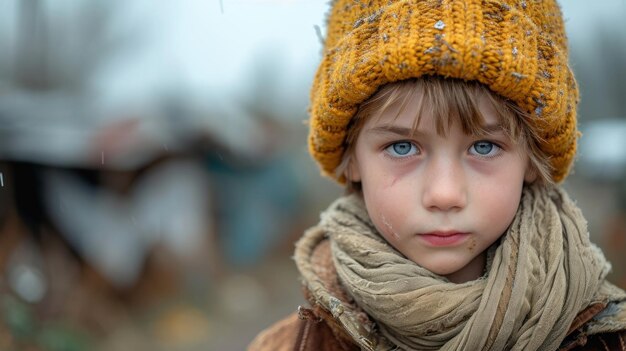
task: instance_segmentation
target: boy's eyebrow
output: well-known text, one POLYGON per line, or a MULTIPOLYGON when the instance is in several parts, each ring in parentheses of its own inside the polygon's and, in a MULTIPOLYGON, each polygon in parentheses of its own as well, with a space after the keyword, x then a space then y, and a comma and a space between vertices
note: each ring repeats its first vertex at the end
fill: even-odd
POLYGON ((502 124, 498 123, 494 124, 492 124, 482 125, 479 129, 487 134, 494 134, 500 132, 504 132, 504 128, 502 124))
POLYGON ((396 134, 402 136, 410 136, 415 134, 419 134, 419 131, 415 130, 411 128, 402 127, 394 125, 381 125, 367 129, 367 133, 377 133, 375 134, 384 133, 391 133, 396 134))

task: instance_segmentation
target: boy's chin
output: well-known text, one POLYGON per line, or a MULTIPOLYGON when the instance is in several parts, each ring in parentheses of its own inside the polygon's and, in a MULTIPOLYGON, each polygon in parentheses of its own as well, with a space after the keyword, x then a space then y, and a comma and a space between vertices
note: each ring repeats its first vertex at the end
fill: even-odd
POLYGON ((459 272, 460 271, 462 267, 460 268, 456 266, 452 267, 443 267, 425 268, 434 273, 438 275, 446 277, 450 275, 452 275, 459 272))
POLYGON ((461 270, 471 262, 471 260, 463 259, 454 252, 448 252, 446 253, 438 253, 436 254, 430 253, 430 257, 425 257, 426 255, 422 254, 418 257, 413 258, 408 256, 408 258, 420 266, 430 271, 431 272, 441 276, 446 276, 457 272, 461 270))

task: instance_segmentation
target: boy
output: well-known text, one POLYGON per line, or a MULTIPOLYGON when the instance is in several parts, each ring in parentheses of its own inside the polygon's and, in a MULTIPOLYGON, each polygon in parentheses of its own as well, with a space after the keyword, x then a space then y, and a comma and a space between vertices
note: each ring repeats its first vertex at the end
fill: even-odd
POLYGON ((348 185, 348 195, 335 201, 322 215, 320 224, 306 232, 297 244, 295 258, 311 308, 305 308, 259 335, 249 348, 255 350, 626 350, 626 293, 604 279, 610 267, 600 250, 589 242, 585 219, 558 184, 566 177, 575 154, 577 87, 567 63, 567 49, 560 9, 554 1, 337 0, 332 3, 323 60, 317 72, 311 94, 310 152, 326 174, 348 185))

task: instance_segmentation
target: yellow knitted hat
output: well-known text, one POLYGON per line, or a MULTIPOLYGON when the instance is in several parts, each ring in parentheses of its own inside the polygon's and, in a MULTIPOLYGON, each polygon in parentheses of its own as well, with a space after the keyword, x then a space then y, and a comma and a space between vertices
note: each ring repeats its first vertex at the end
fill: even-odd
POLYGON ((575 155, 577 135, 576 114, 578 91, 574 77, 568 65, 568 51, 561 11, 555 0, 334 0, 327 21, 327 36, 324 47, 324 55, 315 77, 311 92, 309 150, 320 165, 324 174, 343 182, 333 173, 342 159, 347 128, 359 105, 370 97, 384 84, 425 75, 434 75, 479 81, 496 93, 515 102, 532 116, 532 126, 540 137, 540 147, 547 155, 551 163, 553 180, 558 183, 566 177, 575 155))

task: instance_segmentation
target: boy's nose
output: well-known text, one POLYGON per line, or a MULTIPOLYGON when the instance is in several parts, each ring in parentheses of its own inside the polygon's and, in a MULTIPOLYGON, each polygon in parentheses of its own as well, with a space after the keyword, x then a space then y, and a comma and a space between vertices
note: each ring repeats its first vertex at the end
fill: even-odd
POLYGON ((458 211, 462 209, 466 206, 467 198, 465 177, 462 167, 450 161, 438 161, 433 163, 427 172, 428 174, 427 182, 424 187, 423 198, 423 205, 430 211, 458 211))

